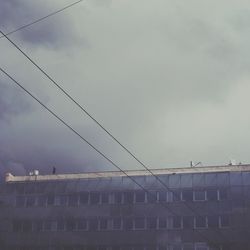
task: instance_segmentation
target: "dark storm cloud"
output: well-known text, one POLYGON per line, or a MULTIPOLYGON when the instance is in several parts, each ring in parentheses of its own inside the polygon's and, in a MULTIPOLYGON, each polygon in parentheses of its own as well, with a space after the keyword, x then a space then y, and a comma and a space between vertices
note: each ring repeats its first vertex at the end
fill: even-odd
MULTIPOLYGON (((14 34, 22 40, 33 45, 42 46, 53 47, 57 47, 69 45, 75 43, 79 40, 74 32, 74 28, 67 17, 67 15, 57 14, 57 15, 46 19, 27 28, 19 31, 14 34)), ((48 2, 23 0, 25 1, 11 0, 0 0, 0 26, 2 30, 6 33, 10 32, 22 26, 46 15, 62 7, 63 6, 54 5, 48 2)))
POLYGON ((19 90, 14 87, 10 85, 5 84, 1 78, 0 79, 0 123, 7 120, 11 119, 11 117, 27 112, 31 110, 30 102, 25 99, 21 95, 19 90))

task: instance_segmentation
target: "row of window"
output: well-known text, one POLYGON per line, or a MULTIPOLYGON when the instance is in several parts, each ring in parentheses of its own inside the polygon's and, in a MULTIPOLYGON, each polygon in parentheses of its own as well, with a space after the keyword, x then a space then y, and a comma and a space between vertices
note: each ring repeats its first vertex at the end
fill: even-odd
MULTIPOLYGON (((157 246, 153 245, 149 246, 136 245, 134 246, 130 245, 124 246, 82 246, 54 247, 27 247, 29 246, 21 247, 22 246, 8 248, 8 250, 215 250, 213 249, 208 247, 206 243, 198 242, 197 243, 193 243, 175 244, 171 245, 171 244, 164 246, 157 246)), ((219 249, 224 250, 221 246, 219 249)))
POLYGON ((39 221, 17 220, 13 221, 13 228, 12 228, 14 232, 26 232, 57 231, 94 231, 117 230, 146 230, 169 229, 194 229, 217 228, 223 228, 229 226, 229 215, 222 215, 220 216, 201 216, 197 217, 187 216, 176 216, 165 218, 166 217, 160 218, 153 217, 147 218, 143 217, 131 218, 132 217, 124 218, 115 218, 111 219, 105 218, 94 218, 68 219, 64 220, 64 219, 51 220, 39 221))
POLYGON ((191 190, 187 189, 188 190, 177 190, 173 192, 161 191, 151 191, 147 192, 141 191, 114 192, 112 193, 90 192, 86 192, 78 193, 67 195, 56 195, 52 194, 35 196, 16 196, 16 206, 18 207, 51 206, 75 206, 93 204, 122 204, 145 203, 168 202, 191 201, 211 201, 224 200, 228 199, 228 190, 226 189, 191 190))

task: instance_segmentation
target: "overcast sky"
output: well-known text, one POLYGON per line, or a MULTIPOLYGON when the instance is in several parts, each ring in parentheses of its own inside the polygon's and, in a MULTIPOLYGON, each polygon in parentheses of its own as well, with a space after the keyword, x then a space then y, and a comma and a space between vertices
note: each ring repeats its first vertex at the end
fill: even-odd
MULTIPOLYGON (((184 1, 150 0, 86 0, 76 6, 16 33, 9 36, 78 101, 90 113, 150 168, 186 167, 191 160, 208 165, 228 164, 231 158, 243 163, 250 163, 250 116, 248 112, 250 85, 250 1, 212 0, 208 1, 194 0, 184 1)), ((38 169, 43 173, 48 173, 54 165, 59 172, 77 172, 115 169, 111 165, 43 109, 1 73, 0 78, 0 173, 10 171, 16 174, 23 174, 32 169, 38 169)), ((0 38, 0 65, 15 78, 123 169, 138 169, 142 167, 134 161, 100 129, 59 91, 4 38, 0 38)), ((73 2, 68 0, 0 0, 0 29, 6 33, 73 2)))

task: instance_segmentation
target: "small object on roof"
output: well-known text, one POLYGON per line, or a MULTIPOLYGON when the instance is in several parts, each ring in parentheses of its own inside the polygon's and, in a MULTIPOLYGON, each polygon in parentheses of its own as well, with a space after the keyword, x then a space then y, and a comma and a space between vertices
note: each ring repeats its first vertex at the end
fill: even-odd
POLYGON ((53 167, 52 174, 56 174, 56 169, 57 168, 53 167))

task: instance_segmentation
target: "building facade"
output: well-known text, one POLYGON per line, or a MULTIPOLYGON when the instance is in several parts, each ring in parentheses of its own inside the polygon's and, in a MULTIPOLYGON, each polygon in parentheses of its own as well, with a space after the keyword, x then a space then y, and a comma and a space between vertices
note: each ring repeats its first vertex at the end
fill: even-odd
POLYGON ((14 176, 10 174, 6 174, 6 181, 0 186, 0 249, 13 250, 102 250, 246 250, 250 248, 250 165, 240 165, 236 166, 222 166, 152 170, 159 180, 146 171, 126 171, 128 175, 140 185, 135 184, 130 178, 120 172, 106 172, 58 175, 14 176))

